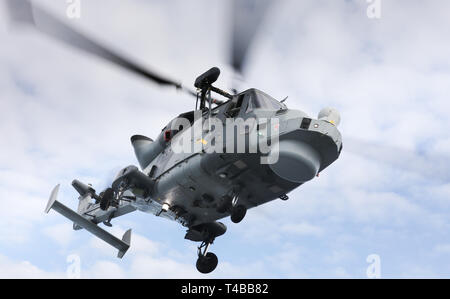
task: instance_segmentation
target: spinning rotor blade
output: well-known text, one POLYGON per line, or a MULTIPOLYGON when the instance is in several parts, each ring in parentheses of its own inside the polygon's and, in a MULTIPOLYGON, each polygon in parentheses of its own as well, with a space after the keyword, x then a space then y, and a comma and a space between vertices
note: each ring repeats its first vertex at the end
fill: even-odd
POLYGON ((45 10, 33 4, 28 0, 5 0, 12 20, 20 24, 25 24, 31 26, 40 32, 53 38, 70 46, 86 52, 90 54, 104 59, 142 77, 164 86, 172 86, 196 96, 196 93, 183 87, 181 83, 160 75, 150 70, 145 68, 122 55, 103 45, 97 42, 66 24, 49 13, 45 10))
POLYGON ((232 21, 231 54, 231 63, 233 67, 237 72, 242 73, 245 60, 248 54, 247 53, 258 30, 272 1, 270 0, 234 0, 233 3, 232 13, 233 17, 232 21))
POLYGON ((445 155, 433 154, 427 154, 417 153, 400 148, 373 143, 353 138, 344 138, 344 152, 346 151, 374 161, 378 161, 392 166, 405 171, 415 173, 435 181, 450 182, 450 157, 445 155))

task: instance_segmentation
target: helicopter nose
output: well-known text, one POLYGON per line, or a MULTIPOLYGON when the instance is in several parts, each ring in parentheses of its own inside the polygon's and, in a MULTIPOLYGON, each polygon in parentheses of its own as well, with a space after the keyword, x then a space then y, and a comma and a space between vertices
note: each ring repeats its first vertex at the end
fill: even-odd
POLYGON ((278 176, 286 180, 297 183, 302 183, 313 179, 317 174, 320 167, 320 155, 314 148, 304 142, 296 140, 280 140, 278 146, 272 147, 269 157, 269 163, 272 162, 269 166, 274 172, 278 176))

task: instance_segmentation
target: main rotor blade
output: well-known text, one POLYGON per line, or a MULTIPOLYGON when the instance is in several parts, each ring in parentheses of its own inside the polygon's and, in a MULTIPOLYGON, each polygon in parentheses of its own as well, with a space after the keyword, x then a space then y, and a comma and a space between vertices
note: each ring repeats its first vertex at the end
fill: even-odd
POLYGON ((361 156, 368 159, 384 163, 401 170, 418 174, 426 178, 442 182, 450 182, 450 156, 437 154, 418 153, 404 149, 392 146, 376 144, 374 143, 354 138, 345 138, 343 152, 347 151, 361 156))
POLYGON ((42 33, 51 37, 70 46, 86 52, 95 56, 102 58, 138 75, 161 85, 172 86, 185 91, 196 96, 196 93, 188 89, 183 88, 180 82, 169 79, 143 67, 113 50, 95 41, 89 37, 66 24, 49 13, 45 10, 33 4, 28 0, 6 0, 10 16, 17 23, 30 25, 42 33))
POLYGON ((232 5, 233 5, 232 11, 233 17, 231 43, 232 41, 231 50, 231 63, 233 67, 237 72, 242 73, 244 63, 251 45, 269 7, 273 1, 271 0, 234 0, 232 5))

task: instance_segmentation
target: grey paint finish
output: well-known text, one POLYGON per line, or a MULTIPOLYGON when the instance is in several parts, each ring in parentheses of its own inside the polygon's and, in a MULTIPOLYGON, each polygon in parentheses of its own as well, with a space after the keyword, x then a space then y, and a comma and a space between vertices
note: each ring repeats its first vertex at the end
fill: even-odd
MULTIPOLYGON (((264 107, 249 109, 250 101, 259 95, 259 90, 251 89, 236 96, 245 95, 240 112, 235 116, 244 118, 253 117, 257 119, 276 117, 279 121, 280 162, 274 165, 260 165, 261 154, 214 153, 210 154, 203 153, 209 144, 199 151, 191 153, 173 153, 169 143, 165 148, 144 170, 148 176, 153 169, 152 177, 155 183, 149 198, 134 205, 137 209, 155 214, 172 220, 176 220, 186 226, 190 226, 214 221, 229 216, 229 213, 218 213, 217 209, 224 197, 237 191, 240 204, 251 208, 278 198, 311 179, 339 157, 342 142, 340 133, 332 123, 322 120, 311 119, 302 111, 285 109, 281 110, 268 109, 264 107), (159 214, 163 202, 168 204, 178 212, 170 211, 159 214), (311 120, 307 129, 300 128, 304 119, 311 120)), ((232 100, 214 109, 210 115, 224 122, 226 118, 225 114, 232 100)), ((171 121, 157 139, 161 140, 165 129, 170 128, 171 121)), ((184 133, 181 133, 169 142, 175 142, 184 133)), ((224 128, 223 137, 227 142, 227 136, 224 128)), ((204 114, 202 120, 206 120, 209 114, 204 114)), ((251 130, 257 130, 256 126, 251 130)))

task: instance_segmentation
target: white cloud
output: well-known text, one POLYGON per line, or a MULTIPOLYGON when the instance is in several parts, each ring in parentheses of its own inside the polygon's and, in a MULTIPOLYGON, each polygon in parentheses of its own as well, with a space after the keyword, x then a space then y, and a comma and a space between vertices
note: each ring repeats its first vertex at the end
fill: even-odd
POLYGON ((120 264, 111 262, 109 261, 105 261, 99 260, 93 265, 87 269, 81 268, 81 278, 108 279, 118 279, 129 278, 124 271, 122 266, 120 264))
POLYGON ((281 227, 281 231, 289 233, 297 234, 302 235, 309 235, 318 236, 322 234, 323 232, 322 228, 305 222, 300 222, 302 223, 291 224, 287 224, 281 227))
POLYGON ((436 252, 442 254, 450 254, 450 244, 440 244, 436 245, 434 249, 435 251, 436 252))
POLYGON ((75 232, 74 232, 73 228, 73 224, 70 222, 66 221, 66 222, 59 224, 55 224, 51 226, 47 227, 43 230, 44 234, 51 238, 54 242, 58 243, 61 247, 67 247, 74 239, 75 232))
POLYGON ((64 277, 62 273, 52 272, 48 272, 39 268, 28 261, 15 261, 8 258, 0 254, 0 278, 5 279, 19 278, 20 279, 33 279, 40 278, 38 279, 49 278, 60 278, 64 277))

